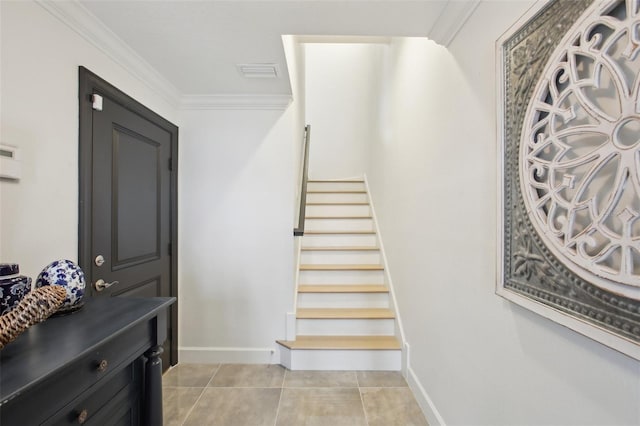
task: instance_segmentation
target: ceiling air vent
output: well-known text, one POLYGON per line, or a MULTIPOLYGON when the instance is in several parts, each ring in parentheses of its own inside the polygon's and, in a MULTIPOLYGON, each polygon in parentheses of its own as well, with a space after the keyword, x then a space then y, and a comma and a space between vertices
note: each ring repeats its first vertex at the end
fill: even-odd
POLYGON ((263 63, 256 63, 252 64, 237 64, 237 68, 243 77, 248 78, 278 78, 278 68, 277 64, 269 63, 261 64, 263 63))

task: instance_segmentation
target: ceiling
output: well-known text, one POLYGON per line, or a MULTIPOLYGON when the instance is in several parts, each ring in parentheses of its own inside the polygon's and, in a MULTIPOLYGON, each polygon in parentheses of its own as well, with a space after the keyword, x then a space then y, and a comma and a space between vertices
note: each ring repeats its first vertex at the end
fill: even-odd
MULTIPOLYGON (((114 34, 175 87, 181 95, 290 95, 291 91, 281 35, 346 36, 429 36, 438 26, 439 19, 450 5, 447 0, 372 0, 275 1, 271 0, 253 1, 193 1, 177 0, 151 1, 79 0, 79 4, 98 19, 114 34), (279 77, 274 79, 259 78, 249 79, 242 76, 235 65, 248 63, 275 63, 279 69, 279 77)), ((466 2, 467 9, 478 2, 470 0, 466 2)), ((459 6, 461 1, 451 0, 459 6)))

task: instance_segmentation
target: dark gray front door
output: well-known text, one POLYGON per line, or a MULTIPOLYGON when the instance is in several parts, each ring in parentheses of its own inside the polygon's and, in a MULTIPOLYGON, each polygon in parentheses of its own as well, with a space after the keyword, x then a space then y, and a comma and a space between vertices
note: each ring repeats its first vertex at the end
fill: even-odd
POLYGON ((171 135, 157 126, 107 98, 103 98, 103 111, 94 111, 93 141, 94 145, 93 154, 93 250, 96 256, 103 256, 104 262, 100 267, 94 260, 92 267, 95 294, 100 295, 120 295, 148 297, 170 295, 170 207, 169 164, 171 156, 171 135), (95 287, 97 280, 103 280, 105 284, 95 287))
MULTIPOLYGON (((175 201, 173 184, 172 165, 178 129, 111 86, 101 87, 94 85, 81 90, 88 90, 80 99, 89 102, 91 118, 90 205, 84 205, 90 222, 89 235, 83 236, 85 256, 83 268, 90 279, 92 297, 106 297, 115 296, 138 297, 175 296, 174 272, 175 262, 172 244, 175 201), (101 109, 92 104, 95 99, 101 100, 101 109)), ((163 359, 165 368, 170 364, 170 354, 175 351, 175 318, 170 319, 163 359)), ((175 309, 170 314, 175 316, 175 309)), ((88 129, 85 136, 89 137, 88 129)))

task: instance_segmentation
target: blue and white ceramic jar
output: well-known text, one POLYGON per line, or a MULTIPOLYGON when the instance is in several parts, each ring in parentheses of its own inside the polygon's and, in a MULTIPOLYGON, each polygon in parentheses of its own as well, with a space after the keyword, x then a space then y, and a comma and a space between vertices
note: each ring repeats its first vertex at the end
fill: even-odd
POLYGON ((65 287, 67 291, 67 295, 59 311, 72 311, 80 308, 83 304, 83 300, 86 283, 84 273, 80 267, 70 260, 56 260, 44 268, 37 278, 35 285, 36 288, 48 285, 60 285, 65 287))
POLYGON ((31 278, 19 274, 19 265, 12 263, 0 263, 0 315, 7 313, 15 307, 25 295, 29 293, 31 289, 31 278))

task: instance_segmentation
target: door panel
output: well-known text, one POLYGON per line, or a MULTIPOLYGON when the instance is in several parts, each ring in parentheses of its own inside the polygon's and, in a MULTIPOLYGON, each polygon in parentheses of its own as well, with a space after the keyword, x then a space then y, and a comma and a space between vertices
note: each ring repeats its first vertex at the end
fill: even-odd
POLYGON ((142 135, 132 134, 126 129, 114 125, 113 138, 113 167, 112 216, 113 230, 112 234, 113 268, 125 267, 135 263, 160 259, 160 244, 163 236, 161 224, 162 220, 161 210, 163 206, 162 187, 162 174, 160 162, 162 155, 162 144, 146 139, 142 135))
POLYGON ((114 289, 112 296, 142 297, 155 297, 160 291, 160 286, 161 280, 159 276, 143 281, 133 286, 129 286, 124 289, 114 289))
MULTIPOLYGON (((177 297, 177 269, 176 254, 171 244, 177 235, 177 205, 176 198, 177 178, 171 168, 172 159, 177 155, 177 128, 85 69, 80 68, 80 239, 80 264, 87 277, 88 292, 89 297, 177 297), (92 95, 102 96, 102 110, 93 110, 90 100, 92 95), (98 291, 95 284, 98 279, 113 285, 98 291), (103 263, 94 261, 99 254, 104 259, 103 263)), ((177 362, 177 303, 170 310, 163 362, 165 368, 177 362)))

